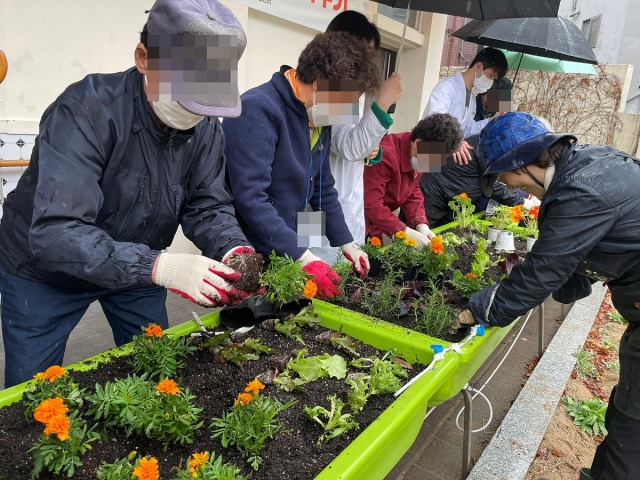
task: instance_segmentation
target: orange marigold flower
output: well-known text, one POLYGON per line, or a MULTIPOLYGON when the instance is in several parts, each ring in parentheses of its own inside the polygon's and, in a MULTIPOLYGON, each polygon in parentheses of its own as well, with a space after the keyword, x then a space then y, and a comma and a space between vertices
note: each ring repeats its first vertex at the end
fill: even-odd
POLYGON ((55 365, 46 369, 44 373, 43 372, 43 377, 51 382, 53 382, 59 378, 65 375, 66 372, 65 369, 57 365, 55 365))
POLYGON ((149 458, 145 458, 147 457, 141 459, 138 465, 134 468, 133 472, 133 476, 139 480, 158 480, 159 476, 158 462, 156 458, 153 457, 149 458))
POLYGON ((381 240, 377 237, 371 237, 368 239, 368 243, 373 246, 380 247, 382 246, 382 244, 381 240))
POLYGON ((462 200, 466 200, 469 199, 468 194, 467 196, 466 192, 463 192, 459 194, 459 198, 462 200))
POLYGON ((417 242, 416 240, 411 238, 408 238, 404 240, 404 242, 405 244, 411 247, 413 247, 417 246, 417 242))
POLYGON ((431 239, 430 245, 430 249, 433 253, 438 254, 442 254, 444 251, 444 246, 443 241, 441 237, 436 236, 431 239))
POLYGON ((243 406, 249 404, 253 399, 254 398, 252 394, 248 393, 240 393, 234 405, 235 406, 243 406))
POLYGON ((59 415, 52 418, 46 423, 46 427, 44 431, 45 435, 57 435, 60 441, 65 441, 69 438, 69 434, 70 422, 69 418, 64 415, 59 415))
POLYGON ((172 395, 176 395, 180 393, 180 389, 178 388, 177 384, 174 380, 168 379, 164 379, 156 386, 156 390, 160 392, 172 395))
POLYGON ((54 397, 42 401, 36 408, 33 415, 36 420, 42 423, 47 424, 52 418, 63 415, 69 410, 61 397, 54 397))
POLYGON ((524 218, 523 209, 524 209, 523 205, 517 205, 512 207, 511 208, 511 219, 513 223, 519 223, 524 218))
POLYGON ((535 219, 538 219, 539 210, 539 206, 536 206, 534 207, 528 211, 528 216, 529 216, 535 219))
POLYGON ((150 324, 149 326, 144 329, 145 335, 149 337, 155 337, 162 338, 164 334, 162 329, 159 325, 155 324, 150 324))
POLYGON ((199 469, 209 460, 209 453, 205 451, 200 453, 194 453, 189 463, 190 472, 193 477, 196 477, 199 469))
POLYGON ((478 276, 478 275, 472 272, 465 274, 465 278, 468 280, 473 280, 479 277, 478 276))
POLYGON ((307 280, 307 281, 304 287, 302 294, 305 298, 310 299, 314 298, 317 292, 318 287, 316 283, 311 280, 307 280))
POLYGON ((408 236, 406 232, 404 231, 399 231, 394 234, 395 238, 400 239, 404 239, 408 238, 408 236))
POLYGON ((265 387, 259 380, 255 379, 248 383, 245 389, 245 392, 249 393, 258 394, 260 390, 264 389, 265 387))

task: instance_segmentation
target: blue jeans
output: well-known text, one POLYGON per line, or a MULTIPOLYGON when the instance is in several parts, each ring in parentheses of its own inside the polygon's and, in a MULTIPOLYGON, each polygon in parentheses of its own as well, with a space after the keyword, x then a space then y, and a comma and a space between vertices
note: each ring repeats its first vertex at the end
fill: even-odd
POLYGON ((166 309, 166 288, 154 285, 123 289, 101 289, 91 292, 67 290, 13 276, 0 269, 0 315, 5 353, 5 388, 30 380, 37 373, 43 371, 50 366, 62 364, 67 341, 71 332, 81 319, 92 302, 99 301, 113 332, 114 341, 118 346, 131 341, 133 336, 141 333, 141 328, 151 323, 157 323, 163 328, 169 327, 166 309))

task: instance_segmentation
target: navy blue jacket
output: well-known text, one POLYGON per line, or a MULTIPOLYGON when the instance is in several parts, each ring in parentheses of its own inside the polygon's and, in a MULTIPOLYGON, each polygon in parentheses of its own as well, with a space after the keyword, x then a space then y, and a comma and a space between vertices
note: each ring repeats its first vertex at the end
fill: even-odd
POLYGON ((566 149, 557 163, 555 173, 542 200, 539 212, 539 237, 532 250, 521 264, 515 266, 509 276, 500 283, 491 302, 494 286, 479 292, 470 297, 468 306, 477 322, 494 326, 506 326, 516 318, 544 301, 550 293, 564 290, 562 300, 569 303, 588 295, 591 290, 589 282, 579 280, 606 281, 612 293, 612 303, 629 322, 640 322, 640 310, 636 304, 640 299, 640 161, 611 147, 592 145, 575 145, 566 149))
POLYGON ((143 76, 133 68, 123 73, 90 75, 69 87, 43 114, 29 166, 4 204, 0 232, 0 267, 10 274, 64 288, 118 288, 150 284, 152 267, 160 250, 170 245, 180 223, 185 235, 208 257, 220 259, 230 248, 247 242, 235 218, 231 195, 225 183, 224 138, 219 122, 207 117, 192 129, 182 132, 172 129, 164 130, 156 123, 142 87, 143 76))
POLYGON ((330 169, 329 156, 331 127, 323 127, 318 141, 311 151, 308 119, 304 103, 297 99, 284 73, 292 67, 284 66, 273 75, 271 81, 247 91, 241 97, 243 107, 241 117, 224 119, 223 127, 227 141, 226 153, 229 176, 240 219, 248 239, 258 252, 268 256, 273 249, 280 256, 286 253, 297 260, 307 248, 298 246, 296 219, 298 212, 305 211, 306 199, 313 211, 323 210, 326 215, 326 235, 332 246, 338 246, 351 242, 353 238, 345 222, 330 169))

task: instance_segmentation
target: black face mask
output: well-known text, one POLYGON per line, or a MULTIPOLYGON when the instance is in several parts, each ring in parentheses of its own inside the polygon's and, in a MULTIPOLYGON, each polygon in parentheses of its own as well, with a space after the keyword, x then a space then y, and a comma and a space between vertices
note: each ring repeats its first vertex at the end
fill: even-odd
POLYGON ((526 172, 533 181, 540 187, 545 191, 544 184, 537 179, 527 168, 528 167, 523 167, 526 172))

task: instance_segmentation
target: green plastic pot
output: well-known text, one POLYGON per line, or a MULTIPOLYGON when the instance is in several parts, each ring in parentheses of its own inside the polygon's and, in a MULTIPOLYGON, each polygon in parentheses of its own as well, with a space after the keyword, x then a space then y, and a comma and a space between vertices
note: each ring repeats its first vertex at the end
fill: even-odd
MULTIPOLYGON (((459 356, 450 351, 430 370, 405 391, 317 476, 315 480, 383 480, 414 442, 421 428, 431 397, 436 395, 441 386, 448 388, 449 379, 459 367, 459 356)), ((425 366, 431 363, 434 353, 429 343, 412 331, 320 301, 314 301, 315 310, 322 320, 320 325, 335 330, 341 328, 343 332, 369 345, 382 350, 396 349, 397 353, 413 363, 419 362, 425 366)), ((84 370, 95 368, 112 357, 124 355, 131 351, 131 343, 66 367, 70 370, 84 370)), ((0 407, 20 400, 27 382, 19 385, 0 391, 0 407)), ((199 329, 194 320, 166 329, 165 334, 186 335, 199 329)), ((219 325, 219 312, 214 312, 200 318, 204 324, 211 327, 219 325)))

